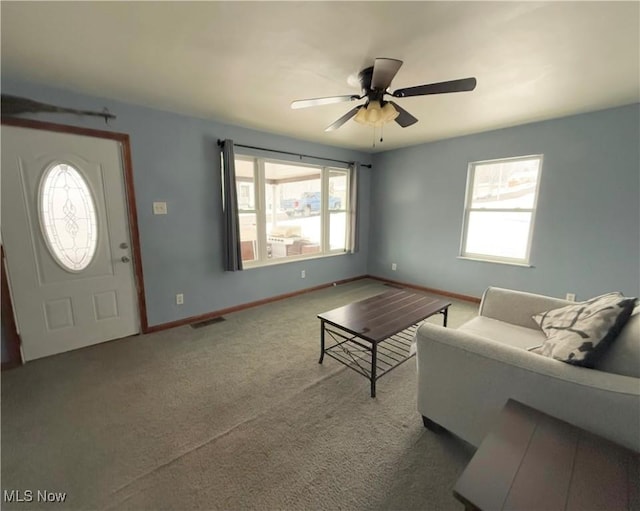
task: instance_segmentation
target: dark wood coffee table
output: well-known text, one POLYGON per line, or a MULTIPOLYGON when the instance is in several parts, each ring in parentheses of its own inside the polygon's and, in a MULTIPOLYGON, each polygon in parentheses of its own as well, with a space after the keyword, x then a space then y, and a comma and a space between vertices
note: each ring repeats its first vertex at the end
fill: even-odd
POLYGON ((494 428, 488 433, 453 489, 454 496, 465 504, 466 510, 529 510, 533 511, 588 510, 639 510, 640 504, 640 455, 589 432, 543 413, 514 400, 509 400, 497 418, 494 428))
POLYGON ((323 362, 325 354, 333 358, 366 377, 370 380, 372 399, 376 394, 376 380, 413 356, 410 350, 414 334, 420 322, 435 314, 439 313, 443 315, 443 325, 447 325, 448 308, 451 303, 418 291, 394 288, 386 292, 318 315, 321 322, 321 354, 319 363, 323 362), (325 334, 335 342, 331 346, 325 347, 325 334))

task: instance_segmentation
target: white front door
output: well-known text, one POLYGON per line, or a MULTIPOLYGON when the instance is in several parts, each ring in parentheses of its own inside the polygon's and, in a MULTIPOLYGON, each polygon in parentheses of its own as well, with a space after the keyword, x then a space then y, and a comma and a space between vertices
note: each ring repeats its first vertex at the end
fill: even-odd
POLYGON ((22 342, 23 357, 26 361, 138 333, 139 320, 125 192, 121 144, 114 140, 11 126, 1 126, 2 156, 2 205, 1 229, 17 325, 22 342))

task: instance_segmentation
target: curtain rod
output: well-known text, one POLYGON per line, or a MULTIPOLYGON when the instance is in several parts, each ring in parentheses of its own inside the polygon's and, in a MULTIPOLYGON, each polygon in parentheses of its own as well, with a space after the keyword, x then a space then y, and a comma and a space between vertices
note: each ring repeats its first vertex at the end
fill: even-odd
MULTIPOLYGON (((354 162, 329 158, 297 153, 285 151, 276 150, 254 146, 239 144, 234 144, 234 146, 251 149, 290 155, 297 156, 301 158, 303 157, 317 159, 342 163, 346 164, 350 164, 354 162)), ((368 168, 372 168, 372 164, 360 164, 360 166, 368 168)), ((223 140, 218 139, 218 146, 221 146, 223 144, 223 140)))

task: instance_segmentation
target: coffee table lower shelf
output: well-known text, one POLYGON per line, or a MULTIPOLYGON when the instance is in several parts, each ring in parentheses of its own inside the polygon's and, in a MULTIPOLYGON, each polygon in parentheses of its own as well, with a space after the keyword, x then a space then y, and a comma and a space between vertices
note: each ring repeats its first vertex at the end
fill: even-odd
POLYGON ((369 379, 371 384, 371 397, 375 397, 377 380, 415 355, 415 353, 411 353, 411 345, 419 322, 378 343, 373 343, 341 330, 333 325, 329 327, 323 326, 323 333, 329 336, 335 343, 323 349, 319 362, 322 363, 325 354, 333 358, 344 365, 369 379))

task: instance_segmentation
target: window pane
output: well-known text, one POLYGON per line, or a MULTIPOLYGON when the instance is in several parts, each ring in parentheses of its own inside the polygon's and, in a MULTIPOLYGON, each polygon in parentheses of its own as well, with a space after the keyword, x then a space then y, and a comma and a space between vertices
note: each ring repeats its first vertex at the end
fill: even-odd
POLYGON ((329 210, 346 210, 347 204, 347 173, 343 171, 339 171, 331 170, 329 174, 329 210))
POLYGON ((39 199, 40 219, 48 248, 56 261, 65 269, 72 272, 84 270, 92 262, 97 246, 97 221, 96 210, 92 194, 82 174, 73 166, 61 163, 56 165, 47 171, 43 178, 39 199))
POLYGON ((321 173, 319 168, 271 162, 265 162, 265 181, 267 252, 267 257, 273 259, 309 254, 321 251, 321 173))
POLYGON ((276 211, 284 212, 288 217, 320 215, 321 209, 321 179, 320 169, 294 165, 265 162, 265 178, 267 186, 272 188, 267 195, 267 203, 274 203, 276 211))
POLYGON ((255 192, 254 169, 254 161, 240 160, 236 159, 235 162, 238 208, 241 210, 255 210, 255 192))
POLYGON ((527 256, 527 249, 532 213, 528 212, 493 212, 471 211, 469 215, 467 230, 466 244, 463 255, 471 255, 476 254, 525 260, 527 256))
POLYGON ((242 262, 258 260, 257 223, 257 217, 255 213, 238 213, 241 245, 241 250, 242 262))
POLYGON ((330 226, 329 224, 330 231, 329 235, 330 245, 330 250, 346 249, 346 224, 347 214, 344 212, 331 212, 330 215, 330 226))
POLYGON ((475 168, 471 208, 499 208, 512 209, 517 208, 530 209, 534 207, 536 188, 539 171, 540 161, 537 157, 533 159, 476 164, 475 168))

